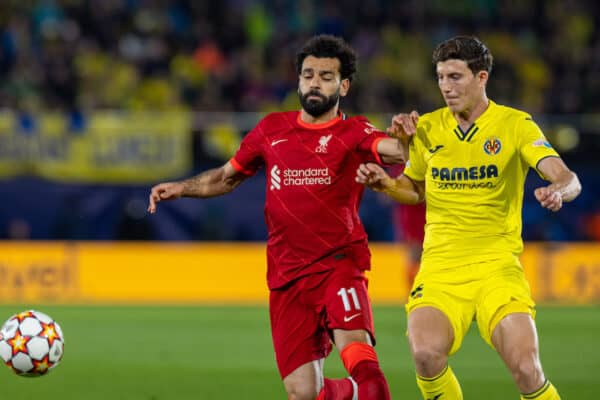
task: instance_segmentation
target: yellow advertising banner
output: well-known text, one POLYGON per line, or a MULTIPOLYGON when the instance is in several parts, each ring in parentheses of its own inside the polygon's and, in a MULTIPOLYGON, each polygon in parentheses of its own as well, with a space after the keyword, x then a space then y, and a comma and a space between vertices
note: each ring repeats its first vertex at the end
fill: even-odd
POLYGON ((192 164, 191 141, 191 117, 185 112, 167 112, 161 113, 104 111, 86 115, 80 127, 76 129, 69 125, 73 122, 64 115, 48 113, 36 115, 25 123, 23 117, 9 112, 0 113, 0 177, 16 176, 22 174, 35 175, 54 180, 92 183, 96 182, 111 183, 145 183, 180 176, 188 172, 192 164))
POLYGON ((32 244, 24 242, 17 242, 13 243, 0 243, 0 301, 7 303, 49 302, 66 302, 81 300, 78 294, 79 286, 78 280, 80 264, 77 259, 79 247, 75 245, 48 243, 40 243, 32 244))
MULTIPOLYGON (((0 242, 0 303, 53 303, 116 304, 263 303, 267 301, 265 244, 261 243, 131 243, 101 242, 74 243, 50 242, 0 242)), ((600 303, 600 244, 546 244, 528 243, 522 261, 536 301, 544 303, 581 304, 600 303)), ((373 269, 369 274, 369 290, 374 303, 403 304, 407 295, 404 268, 408 252, 401 244, 372 244, 373 269)))

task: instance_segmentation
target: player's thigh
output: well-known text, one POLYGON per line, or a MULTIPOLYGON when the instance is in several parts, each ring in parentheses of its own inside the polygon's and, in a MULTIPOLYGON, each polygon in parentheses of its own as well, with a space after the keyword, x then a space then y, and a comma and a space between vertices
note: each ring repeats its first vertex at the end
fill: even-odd
POLYGON ((512 313, 507 315, 498 322, 492 334, 492 343, 503 360, 509 367, 516 367, 523 358, 531 357, 537 363, 539 359, 539 344, 535 323, 531 315, 524 313, 512 313))
POLYGON ((272 336, 277 365, 282 378, 286 377, 298 368, 313 361, 327 357, 332 347, 329 335, 326 329, 322 307, 319 303, 318 294, 313 291, 307 291, 305 283, 312 284, 312 281, 319 281, 321 276, 306 278, 284 290, 273 290, 270 294, 270 313, 272 336))
POLYGON ((342 331, 335 340, 338 348, 345 342, 354 338, 365 340, 362 332, 367 332, 372 343, 375 341, 374 334, 373 316, 371 304, 367 289, 367 280, 363 272, 356 267, 350 258, 347 263, 340 265, 325 283, 326 287, 323 301, 326 315, 326 327, 331 332, 342 331), (343 332, 353 332, 346 334, 343 332))
POLYGON ((476 311, 478 328, 482 337, 491 347, 495 348, 492 339, 492 335, 495 329, 502 320, 507 316, 513 314, 525 314, 529 315, 532 321, 535 316, 535 304, 531 296, 530 289, 518 260, 516 258, 513 260, 506 260, 498 261, 497 265, 491 264, 490 269, 494 271, 483 283, 477 301, 476 311))
POLYGON ((470 285, 452 284, 447 284, 443 273, 432 279, 431 275, 419 273, 416 278, 414 285, 405 308, 408 316, 408 335, 411 346, 427 344, 421 341, 436 343, 443 348, 448 347, 447 341, 450 341, 448 354, 453 354, 459 349, 472 321, 475 312, 474 303, 474 289, 470 285), (431 323, 436 325, 427 326, 431 323), (460 293, 460 297, 455 294, 460 293))

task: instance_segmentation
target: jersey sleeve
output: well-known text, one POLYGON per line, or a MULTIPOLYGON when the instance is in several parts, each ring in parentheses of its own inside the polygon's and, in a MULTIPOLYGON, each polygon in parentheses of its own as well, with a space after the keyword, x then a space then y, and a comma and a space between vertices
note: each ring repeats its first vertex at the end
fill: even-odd
POLYGON ((383 164, 381 157, 377 151, 377 144, 385 138, 388 138, 387 134, 378 129, 365 118, 359 118, 357 121, 357 129, 358 141, 357 150, 363 154, 364 154, 364 162, 373 162, 381 165, 383 164))
POLYGON ((404 171, 404 175, 415 181, 424 181, 426 176, 427 166, 424 156, 424 152, 426 149, 423 139, 423 135, 426 135, 425 130, 417 126, 417 135, 414 137, 409 146, 409 159, 406 163, 404 171))
POLYGON ((262 149, 262 145, 264 141, 262 131, 262 124, 260 123, 244 137, 237 152, 230 160, 231 165, 239 172, 249 176, 253 175, 264 165, 264 161, 262 149))
POLYGON ((531 117, 527 116, 517 122, 517 133, 519 140, 519 151, 522 159, 532 168, 537 169, 538 162, 547 157, 559 157, 558 153, 552 147, 537 124, 533 121, 531 117))

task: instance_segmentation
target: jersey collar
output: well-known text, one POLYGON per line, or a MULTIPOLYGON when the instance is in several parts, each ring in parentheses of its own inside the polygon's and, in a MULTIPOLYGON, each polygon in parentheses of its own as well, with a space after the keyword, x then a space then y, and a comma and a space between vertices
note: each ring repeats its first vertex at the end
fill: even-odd
POLYGON ((448 110, 451 119, 456 126, 453 130, 454 133, 460 141, 470 142, 471 140, 479 130, 479 126, 482 122, 486 120, 488 116, 492 114, 491 110, 497 106, 493 101, 488 99, 488 107, 484 111, 473 123, 466 131, 463 131, 459 125, 457 124, 455 119, 451 112, 448 110))
POLYGON ((316 130, 328 128, 334 125, 341 120, 345 119, 345 115, 340 111, 339 111, 337 116, 329 121, 323 123, 317 124, 312 124, 302 121, 301 116, 301 112, 298 112, 296 122, 302 127, 306 129, 316 130))

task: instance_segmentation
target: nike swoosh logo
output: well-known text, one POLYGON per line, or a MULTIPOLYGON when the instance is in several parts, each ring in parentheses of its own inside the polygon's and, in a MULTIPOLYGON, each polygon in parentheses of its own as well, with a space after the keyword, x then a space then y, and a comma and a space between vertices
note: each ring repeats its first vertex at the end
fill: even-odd
POLYGON ((436 153, 439 150, 445 146, 442 145, 438 145, 433 148, 428 149, 428 151, 432 154, 436 153))
POLYGON ((344 318, 344 322, 348 322, 354 319, 362 314, 363 313, 358 313, 354 314, 350 316, 345 316, 344 318))
POLYGON ((288 139, 281 139, 279 140, 273 141, 271 144, 272 147, 282 142, 288 141, 288 139))
POLYGON ((438 400, 442 395, 443 394, 439 394, 434 397, 430 399, 427 400, 438 400))

